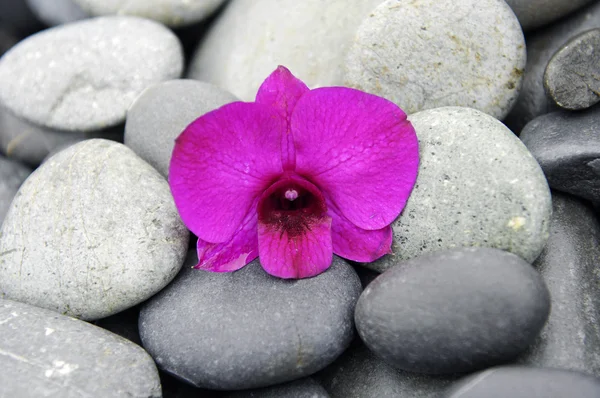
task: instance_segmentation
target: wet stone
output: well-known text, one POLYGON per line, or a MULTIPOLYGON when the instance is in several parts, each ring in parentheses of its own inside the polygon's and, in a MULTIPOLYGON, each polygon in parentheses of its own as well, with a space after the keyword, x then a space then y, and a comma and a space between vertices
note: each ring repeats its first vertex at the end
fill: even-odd
POLYGON ((7 213, 11 203, 19 188, 26 178, 31 174, 32 170, 22 164, 6 158, 0 154, 0 225, 1 225, 7 213))
POLYGON ((594 1, 595 0, 573 0, 569 1, 559 0, 506 0, 506 1, 518 18, 523 30, 531 30, 547 24, 561 18, 578 9, 594 1))

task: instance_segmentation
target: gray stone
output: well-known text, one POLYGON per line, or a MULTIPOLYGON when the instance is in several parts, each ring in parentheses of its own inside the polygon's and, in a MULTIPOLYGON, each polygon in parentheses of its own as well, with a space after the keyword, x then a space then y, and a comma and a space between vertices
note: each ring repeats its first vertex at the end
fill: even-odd
POLYGON ((231 273, 212 273, 189 268, 198 261, 194 254, 189 257, 186 264, 174 282, 144 305, 140 315, 140 333, 144 346, 162 369, 198 387, 225 390, 233 390, 263 387, 304 377, 323 368, 341 354, 351 341, 353 334, 353 310, 361 290, 360 282, 352 267, 337 257, 327 271, 313 278, 297 280, 284 280, 267 275, 256 260, 239 270, 231 273))
POLYGON ((540 116, 526 125, 521 134, 521 139, 539 163, 543 170, 550 186, 554 189, 573 194, 600 204, 600 137, 598 127, 600 123, 600 105, 587 111, 581 112, 572 112, 562 111, 540 116))
POLYGON ((55 0, 51 1, 43 0, 25 0, 31 11, 35 14, 38 19, 50 26, 63 24, 87 18, 88 14, 81 9, 73 0, 55 0))
POLYGON ((456 380, 457 376, 435 376, 399 371, 388 365, 369 350, 357 340, 344 354, 332 364, 317 374, 315 376, 329 393, 332 398, 364 398, 368 397, 387 398, 438 398, 440 393, 452 382, 456 380))
POLYGON ((305 379, 296 380, 291 382, 260 389, 240 391, 226 395, 227 398, 329 398, 330 396, 322 386, 314 380, 310 378, 303 378, 305 379))
POLYGON ((164 176, 168 176, 169 165, 175 140, 188 125, 200 116, 225 104, 236 101, 234 96, 210 84, 193 80, 173 80, 158 84, 146 90, 133 104, 127 114, 124 141, 135 153, 154 167, 164 176))
POLYGON ((600 225, 591 208, 579 199, 553 191, 553 215, 551 225, 551 234, 546 247, 535 264, 545 281, 551 296, 551 312, 545 327, 527 354, 520 358, 519 362, 530 366, 569 369, 600 376, 600 332, 598 328, 600 320, 600 277, 598 269, 600 254, 600 225))
POLYGON ((565 109, 578 110, 590 107, 600 101, 600 29, 594 29, 576 37, 563 46, 550 60, 544 74, 544 85, 547 93, 558 106, 565 109))
POLYGON ((510 366, 490 369, 467 377, 459 382, 442 397, 447 398, 561 398, 567 397, 588 398, 596 398, 600 396, 600 380, 583 374, 554 369, 544 369, 519 366, 510 366))
POLYGON ((225 0, 131 0, 125 1, 121 0, 71 0, 93 16, 115 15, 131 15, 155 20, 169 26, 176 27, 187 25, 203 20, 213 13, 225 0))
POLYGON ((440 251, 404 262, 383 273, 364 290, 356 306, 355 319, 358 332, 367 347, 392 366, 402 370, 430 374, 465 373, 511 361, 524 352, 538 335, 546 320, 550 309, 549 293, 541 277, 532 266, 516 255, 496 249, 486 248, 462 248, 440 251))
POLYGON ((419 171, 415 187, 402 213, 392 224, 394 232, 393 253, 365 266, 381 272, 404 260, 435 250, 466 246, 478 246, 498 248, 517 254, 529 262, 533 262, 543 248, 548 236, 548 226, 551 210, 550 192, 542 170, 527 149, 515 135, 496 119, 474 109, 453 107, 447 107, 423 111, 409 116, 419 140, 420 162, 419 171))
POLYGON ((503 0, 416 0, 408 2, 403 0, 388 0, 381 3, 364 21, 358 30, 347 57, 345 84, 386 98, 394 102, 409 114, 426 109, 448 106, 464 106, 478 109, 497 118, 505 117, 517 98, 521 85, 522 72, 525 66, 525 44, 520 25, 514 14, 503 0))
POLYGON ((111 333, 82 321, 29 305, 8 300, 0 300, 0 365, 2 372, 0 387, 0 396, 5 397, 33 398, 46 397, 74 398, 87 397, 134 397, 138 398, 161 397, 161 388, 156 367, 150 356, 139 346, 111 333))
POLYGON ((255 0, 251 1, 231 1, 210 29, 193 57, 189 70, 189 77, 215 84, 245 101, 253 100, 260 85, 279 65, 284 65, 311 88, 343 85, 345 57, 360 24, 382 0, 277 0, 255 0))
POLYGON ((577 35, 590 29, 600 27, 600 2, 596 1, 568 17, 545 28, 526 36, 527 60, 522 88, 513 110, 508 114, 504 121, 511 130, 518 134, 525 125, 537 116, 557 110, 557 106, 547 98, 543 83, 543 75, 550 59, 564 44, 577 35))
POLYGON ((547 24, 561 18, 574 11, 590 3, 595 0, 572 0, 568 1, 562 0, 505 0, 515 13, 524 31, 525 30, 531 30, 547 24))
POLYGON ((98 130, 124 122, 127 109, 145 88, 158 82, 179 77, 183 67, 183 58, 181 46, 176 36, 162 24, 139 18, 122 16, 98 18, 76 22, 48 29, 22 41, 6 53, 0 60, 0 103, 16 116, 38 125, 52 129, 72 131, 85 131, 98 130))
POLYGON ((32 170, 25 166, 17 162, 5 158, 4 156, 0 155, 0 225, 2 224, 11 203, 19 188, 26 178, 31 174, 32 170))
POLYGON ((70 147, 51 158, 36 170, 21 187, 15 198, 0 230, 0 295, 5 298, 17 300, 88 320, 102 318, 119 312, 149 298, 166 285, 180 269, 186 253, 189 233, 180 219, 167 183, 162 176, 123 145, 105 140, 88 140, 70 147))

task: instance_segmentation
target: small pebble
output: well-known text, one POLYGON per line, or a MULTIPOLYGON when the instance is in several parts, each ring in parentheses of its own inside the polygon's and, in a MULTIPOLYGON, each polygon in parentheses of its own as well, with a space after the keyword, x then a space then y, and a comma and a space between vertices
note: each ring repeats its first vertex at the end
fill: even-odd
POLYGON ((524 31, 525 30, 531 30, 547 24, 561 18, 578 9, 594 1, 595 0, 572 0, 568 1, 562 0, 505 0, 516 15, 524 31))
POLYGON ((31 174, 32 170, 22 164, 6 158, 0 154, 0 226, 2 223, 7 213, 11 203, 19 188, 26 178, 31 174))

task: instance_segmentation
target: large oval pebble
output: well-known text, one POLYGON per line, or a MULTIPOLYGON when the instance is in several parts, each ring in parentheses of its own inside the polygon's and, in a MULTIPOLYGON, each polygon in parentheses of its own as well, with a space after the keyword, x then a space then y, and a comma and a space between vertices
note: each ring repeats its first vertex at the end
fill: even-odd
POLYGON ((146 87, 158 82, 179 77, 183 67, 183 58, 181 46, 176 36, 161 24, 141 18, 119 16, 91 19, 60 26, 43 31, 24 40, 7 52, 0 60, 0 102, 14 114, 31 122, 57 130, 78 131, 98 130, 123 122, 128 107, 146 87))
POLYGON ((134 397, 157 398, 161 397, 161 385, 156 367, 152 359, 142 348, 121 337, 85 322, 47 310, 14 301, 0 299, 0 381, 0 396, 19 398, 57 397, 64 398, 97 397, 129 398, 134 397))
POLYGON ((189 234, 179 217, 167 183, 163 177, 124 145, 106 140, 89 140, 72 146, 52 157, 36 170, 21 187, 11 206, 0 231, 0 293, 2 297, 25 302, 84 319, 97 319, 119 312, 148 298, 164 287, 176 274, 182 265, 187 248, 189 234))
MULTIPOLYGON (((277 278, 267 275, 256 260, 240 270, 230 273, 214 273, 184 268, 173 283, 149 301, 143 308, 140 315, 140 332, 143 344, 161 368, 198 387, 232 390, 262 387, 296 379, 314 373, 332 362, 349 344, 353 335, 353 310, 361 290, 360 281, 350 265, 336 257, 330 269, 316 277, 291 281, 277 278)), ((197 259, 193 254, 186 265, 196 265, 197 259)))
POLYGON ((409 260, 383 273, 365 289, 358 302, 355 315, 357 331, 368 347, 387 362, 401 370, 437 374, 470 372, 514 359, 526 349, 538 335, 546 320, 550 309, 549 293, 541 277, 532 266, 514 254, 491 248, 464 248, 439 252, 409 260))

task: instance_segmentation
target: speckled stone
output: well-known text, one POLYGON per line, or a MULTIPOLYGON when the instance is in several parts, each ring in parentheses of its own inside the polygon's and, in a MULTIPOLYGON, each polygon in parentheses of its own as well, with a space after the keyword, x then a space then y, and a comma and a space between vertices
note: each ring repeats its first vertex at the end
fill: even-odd
POLYGON ((87 18, 88 14, 85 12, 76 4, 71 0, 55 0, 51 1, 43 0, 25 0, 25 1, 30 9, 36 16, 40 20, 49 26, 53 26, 68 23, 87 18))
POLYGON ((46 397, 77 398, 85 397, 146 398, 161 398, 161 387, 156 367, 150 356, 141 348, 125 339, 85 322, 50 311, 14 301, 0 299, 0 366, 2 373, 0 387, 0 396, 5 397, 33 398, 46 397))
POLYGON ((215 11, 225 0, 130 0, 126 1, 120 0, 71 0, 90 14, 95 16, 114 15, 131 15, 151 19, 172 27, 177 27, 191 24, 203 20, 215 11))
POLYGON ((562 0, 505 0, 515 13, 524 31, 525 30, 532 30, 555 20, 559 19, 595 0, 572 0, 568 1, 562 0))
POLYGON ((550 60, 544 74, 544 85, 547 93, 559 107, 571 110, 581 110, 600 102, 600 29, 594 29, 576 37, 563 46, 550 60))
POLYGON ((331 398, 323 387, 312 378, 303 378, 305 379, 296 380, 291 382, 260 389, 248 390, 231 393, 226 395, 227 398, 331 398))
POLYGON ((190 64, 189 77, 212 83, 232 93, 244 101, 254 101, 257 90, 266 77, 280 65, 284 65, 311 88, 342 85, 346 54, 361 22, 367 17, 369 12, 379 4, 382 0, 277 0, 254 0, 250 1, 231 1, 213 25, 200 45, 190 64))
POLYGON ((499 121, 479 111, 468 108, 446 107, 419 112, 409 116, 419 140, 420 164, 416 184, 403 212, 392 224, 394 234, 393 253, 365 266, 381 272, 404 260, 437 250, 465 246, 477 246, 497 248, 517 254, 529 262, 533 262, 543 248, 548 236, 548 226, 551 210, 550 192, 542 170, 533 157, 519 139, 499 121))
POLYGON ((600 320, 600 277, 598 269, 600 254, 600 224, 589 205, 574 197, 554 191, 552 196, 553 204, 553 212, 550 235, 547 246, 534 264, 542 275, 550 292, 551 298, 551 312, 545 327, 527 354, 520 358, 519 362, 528 366, 568 369, 600 376, 600 331, 598 327, 600 320))
POLYGON ((32 170, 22 164, 6 158, 0 154, 0 225, 2 224, 11 203, 19 188, 26 178, 31 174, 32 170))
POLYGON ((146 90, 133 104, 127 114, 124 141, 135 153, 154 167, 164 176, 168 176, 169 166, 175 140, 188 125, 200 116, 225 104, 236 101, 233 95, 210 84, 193 80, 182 80, 169 81, 158 84, 146 90))
POLYGON ((600 129, 600 105, 583 112, 574 112, 562 111, 540 116, 526 125, 521 134, 521 138, 541 166, 551 187, 558 190, 576 195, 600 204, 600 129))
POLYGON ((11 206, 0 231, 0 297, 17 300, 88 320, 102 318, 119 312, 149 298, 166 285, 178 273, 186 254, 189 234, 179 217, 167 183, 162 176, 123 145, 105 140, 88 140, 70 147, 51 158, 36 170, 21 187, 11 206))
POLYGON ((359 279, 351 266, 337 257, 327 271, 313 278, 297 280, 284 280, 268 275, 256 260, 239 270, 231 273, 214 273, 191 269, 198 261, 193 251, 176 280, 145 304, 140 315, 140 333, 144 346, 162 369, 198 387, 222 390, 236 390, 263 387, 293 380, 312 374, 329 364, 345 350, 353 337, 353 310, 361 290, 359 279))
POLYGON ((141 92, 149 86, 158 82, 179 77, 183 67, 183 58, 181 46, 176 36, 161 24, 140 18, 120 16, 90 19, 48 29, 24 40, 7 52, 0 60, 0 103, 18 117, 47 128, 71 131, 85 131, 98 130, 124 122, 126 111, 141 92))
POLYGON ((345 84, 386 98, 394 102, 409 114, 427 109, 445 106, 464 106, 478 109, 497 118, 504 117, 515 102, 521 86, 521 78, 525 64, 525 42, 520 26, 511 9, 502 0, 417 0, 409 2, 402 0, 388 0, 381 3, 362 23, 347 57, 345 84))

